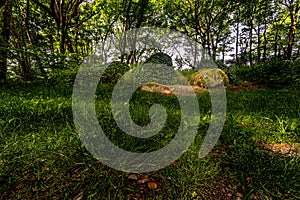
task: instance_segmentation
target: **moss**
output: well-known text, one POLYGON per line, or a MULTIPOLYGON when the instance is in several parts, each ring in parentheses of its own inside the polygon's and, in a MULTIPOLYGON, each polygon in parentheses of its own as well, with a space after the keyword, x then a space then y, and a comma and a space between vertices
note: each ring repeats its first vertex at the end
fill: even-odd
POLYGON ((190 79, 189 83, 193 86, 198 86, 202 88, 207 88, 206 83, 204 79, 204 78, 200 72, 195 72, 190 78, 190 79))
MULTIPOLYGON (((215 74, 215 69, 203 69, 203 70, 196 72, 190 77, 189 83, 194 86, 198 86, 201 88, 207 88, 207 85, 206 80, 210 82, 210 86, 214 87, 220 83, 219 78, 219 76, 215 74)), ((229 84, 229 79, 225 72, 223 70, 219 69, 217 69, 218 74, 219 73, 223 80, 223 84, 226 86, 230 85, 229 84)))

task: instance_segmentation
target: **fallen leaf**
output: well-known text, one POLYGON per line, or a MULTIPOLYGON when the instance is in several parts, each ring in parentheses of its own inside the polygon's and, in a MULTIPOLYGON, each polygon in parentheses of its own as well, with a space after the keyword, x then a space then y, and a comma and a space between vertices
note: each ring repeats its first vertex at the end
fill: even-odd
POLYGON ((238 197, 243 198, 243 194, 238 192, 236 195, 238 197))
POLYGON ((158 185, 157 187, 157 183, 153 182, 148 182, 147 186, 148 184, 148 188, 153 189, 157 189, 158 185))

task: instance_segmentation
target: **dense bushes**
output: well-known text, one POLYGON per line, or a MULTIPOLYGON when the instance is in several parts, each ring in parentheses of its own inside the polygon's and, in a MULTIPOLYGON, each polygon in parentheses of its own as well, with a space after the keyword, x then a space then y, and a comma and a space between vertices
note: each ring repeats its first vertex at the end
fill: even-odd
POLYGON ((237 66, 232 68, 231 71, 241 80, 247 81, 251 81, 270 86, 282 87, 286 86, 295 85, 300 85, 300 60, 296 61, 281 61, 275 59, 268 62, 252 66, 237 66))
MULTIPOLYGON (((227 86, 230 84, 235 85, 239 83, 239 81, 248 81, 266 85, 266 86, 277 87, 300 85, 300 61, 283 61, 274 59, 268 62, 263 63, 251 66, 236 66, 230 67, 218 66, 218 70, 223 79, 224 85, 227 86)), ((173 70, 172 63, 172 58, 168 55, 164 53, 156 53, 151 56, 145 61, 143 65, 137 68, 133 68, 134 72, 133 73, 135 83, 141 85, 147 80, 163 84, 182 84, 186 83, 186 80, 180 79, 180 73, 184 75, 189 80, 191 85, 197 85, 203 88, 207 87, 202 72, 198 72, 194 70, 185 70, 178 72, 173 70), (148 77, 150 79, 144 79, 148 77)), ((130 69, 129 65, 116 61, 111 63, 104 73, 99 82, 110 84, 108 85, 113 85, 130 69)), ((216 77, 210 80, 215 82, 216 77)))

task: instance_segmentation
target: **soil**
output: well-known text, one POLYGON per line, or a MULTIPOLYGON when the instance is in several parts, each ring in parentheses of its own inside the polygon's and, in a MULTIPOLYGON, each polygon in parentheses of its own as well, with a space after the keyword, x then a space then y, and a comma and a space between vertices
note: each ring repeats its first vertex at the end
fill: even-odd
POLYGON ((271 151, 272 152, 276 154, 282 154, 293 157, 300 157, 300 148, 299 144, 295 144, 281 143, 267 143, 263 141, 256 142, 259 146, 261 150, 271 151))

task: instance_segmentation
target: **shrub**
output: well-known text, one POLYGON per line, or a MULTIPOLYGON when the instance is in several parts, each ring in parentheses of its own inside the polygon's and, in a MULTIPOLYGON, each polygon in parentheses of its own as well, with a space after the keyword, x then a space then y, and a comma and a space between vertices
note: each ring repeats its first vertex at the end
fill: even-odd
MULTIPOLYGON (((215 86, 219 84, 221 82, 217 79, 220 77, 215 76, 214 71, 214 69, 203 69, 203 70, 196 72, 192 75, 189 81, 191 85, 196 86, 198 86, 202 88, 207 88, 207 83, 205 79, 207 78, 210 83, 211 86, 215 86)), ((218 73, 219 73, 223 80, 224 85, 227 86, 229 85, 229 79, 225 72, 223 70, 219 69, 217 69, 218 73)))
POLYGON ((191 76, 196 72, 198 71, 194 69, 186 69, 178 71, 188 80, 190 80, 191 76))
POLYGON ((151 56, 147 59, 146 60, 143 65, 138 68, 134 68, 134 72, 132 73, 136 74, 134 78, 134 80, 137 84, 141 85, 145 82, 145 78, 149 77, 148 81, 163 84, 178 84, 187 83, 187 80, 183 77, 179 77, 181 76, 179 72, 175 71, 172 64, 172 59, 168 54, 159 52, 161 53, 156 53, 151 56))
POLYGON ((239 82, 236 76, 235 74, 234 76, 234 74, 230 72, 230 68, 222 62, 218 61, 216 63, 218 68, 224 71, 226 74, 228 78, 230 84, 235 85, 239 85, 239 82))
POLYGON ((105 70, 100 79, 100 83, 105 83, 109 85, 115 85, 120 78, 130 69, 128 65, 119 61, 113 61, 105 70))
POLYGON ((268 62, 255 65, 251 66, 238 66, 234 67, 232 71, 240 80, 257 82, 258 83, 273 87, 279 87, 295 85, 300 85, 300 61, 282 61, 278 59, 273 59, 268 62))
POLYGON ((57 85, 61 84, 66 86, 67 83, 69 86, 73 86, 76 77, 77 71, 78 73, 79 66, 73 66, 75 67, 71 67, 63 69, 53 69, 46 73, 48 74, 45 80, 48 84, 53 84, 57 85))
POLYGON ((162 78, 164 82, 164 83, 161 84, 171 84, 175 83, 171 80, 175 77, 173 75, 175 71, 172 64, 172 59, 168 54, 160 52, 161 53, 156 53, 149 57, 145 62, 145 64, 148 64, 148 65, 147 67, 150 73, 150 74, 147 75, 150 76, 154 78, 152 81, 160 83, 160 81, 158 81, 162 78), (165 73, 161 74, 163 73, 159 73, 163 71, 165 73), (155 65, 150 65, 152 63, 155 65))

